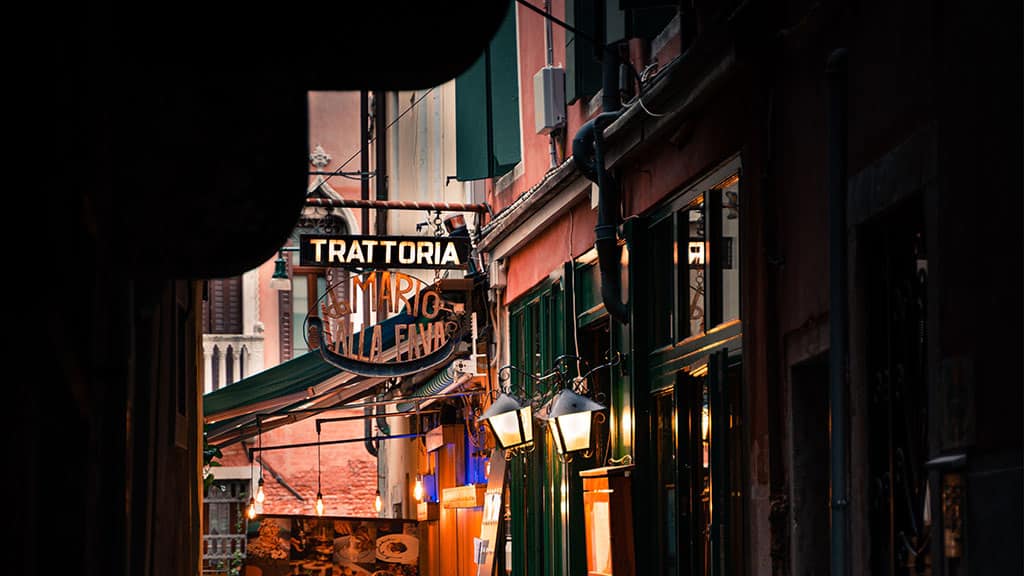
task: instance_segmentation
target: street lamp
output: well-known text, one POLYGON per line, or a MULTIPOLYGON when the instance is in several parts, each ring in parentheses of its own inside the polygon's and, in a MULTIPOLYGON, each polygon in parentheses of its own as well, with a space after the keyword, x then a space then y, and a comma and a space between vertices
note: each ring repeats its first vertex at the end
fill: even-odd
POLYGON ((287 268, 287 264, 282 251, 279 250, 278 257, 275 261, 275 269, 270 282, 270 287, 275 290, 286 291, 291 290, 291 280, 288 275, 287 268))
POLYGON ((580 376, 569 377, 570 361, 580 363, 582 359, 571 355, 564 355, 556 358, 551 369, 543 374, 534 374, 511 365, 503 366, 498 373, 504 389, 481 416, 490 427, 499 446, 505 450, 505 455, 508 459, 517 452, 528 452, 534 449, 532 421, 534 417, 546 423, 550 429, 557 452, 562 459, 568 461, 574 453, 589 451, 591 444, 593 413, 607 409, 604 405, 588 397, 587 379, 598 369, 609 368, 618 364, 620 359, 617 353, 614 358, 607 363, 597 366, 580 376), (521 402, 512 392, 511 371, 516 371, 532 381, 533 394, 527 394, 524 387, 517 387, 519 396, 527 399, 521 402))
POLYGON ((547 418, 555 446, 559 454, 564 456, 574 452, 589 450, 591 443, 592 413, 598 411, 606 409, 603 405, 568 389, 561 389, 551 401, 547 413, 547 418))
POLYGON ((507 450, 519 447, 533 442, 532 407, 528 402, 525 406, 513 397, 502 392, 499 396, 481 416, 489 425, 497 441, 501 448, 507 450))

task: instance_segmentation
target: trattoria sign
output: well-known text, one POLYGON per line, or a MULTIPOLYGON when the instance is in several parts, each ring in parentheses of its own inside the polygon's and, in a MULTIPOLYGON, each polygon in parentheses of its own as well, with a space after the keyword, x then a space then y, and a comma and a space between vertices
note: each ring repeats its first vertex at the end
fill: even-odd
POLYGON ((373 268, 466 269, 470 248, 468 238, 458 237, 393 236, 385 237, 341 235, 318 235, 304 234, 299 237, 300 262, 301 266, 373 268))
POLYGON ((362 275, 354 275, 339 286, 330 287, 318 303, 320 315, 308 317, 312 343, 315 332, 321 355, 327 362, 349 372, 366 376, 393 377, 416 373, 442 364, 452 356, 463 334, 464 304, 447 301, 435 285, 426 283, 410 275, 395 271, 379 270, 362 275), (362 317, 364 306, 381 315, 399 313, 379 323, 359 329, 352 321, 362 317))

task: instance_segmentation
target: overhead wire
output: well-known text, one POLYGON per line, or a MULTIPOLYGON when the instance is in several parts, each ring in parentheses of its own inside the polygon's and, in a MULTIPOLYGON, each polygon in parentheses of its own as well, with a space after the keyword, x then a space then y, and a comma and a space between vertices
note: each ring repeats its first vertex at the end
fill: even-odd
MULTIPOLYGON (((363 174, 359 172, 342 173, 345 166, 361 153, 361 148, 355 152, 332 173, 327 176, 321 183, 322 184, 330 180, 334 175, 338 175, 356 180, 362 180, 371 178, 375 176, 375 172, 370 176, 365 176, 353 177, 345 174, 363 174)), ((405 110, 398 115, 395 119, 385 126, 384 131, 388 130, 432 92, 434 87, 428 89, 405 110)), ((367 142, 367 145, 375 141, 377 136, 371 136, 367 142)))

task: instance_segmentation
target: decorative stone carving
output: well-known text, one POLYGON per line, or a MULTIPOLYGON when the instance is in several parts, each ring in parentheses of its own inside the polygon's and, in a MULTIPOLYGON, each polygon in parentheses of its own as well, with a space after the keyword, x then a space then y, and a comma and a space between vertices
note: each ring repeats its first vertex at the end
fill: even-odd
POLYGON ((310 163, 316 168, 321 170, 329 164, 332 158, 329 154, 326 153, 322 147, 318 144, 313 150, 309 157, 310 159, 310 163))

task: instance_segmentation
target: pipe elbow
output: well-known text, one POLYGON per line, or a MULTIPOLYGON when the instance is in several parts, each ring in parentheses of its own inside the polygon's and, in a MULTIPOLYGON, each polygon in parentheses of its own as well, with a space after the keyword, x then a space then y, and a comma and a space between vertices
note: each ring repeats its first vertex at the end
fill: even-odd
POLYGON ((594 137, 595 139, 594 120, 590 120, 582 125, 573 138, 572 145, 573 158, 576 166, 585 177, 596 184, 598 180, 598 175, 595 160, 594 137))

